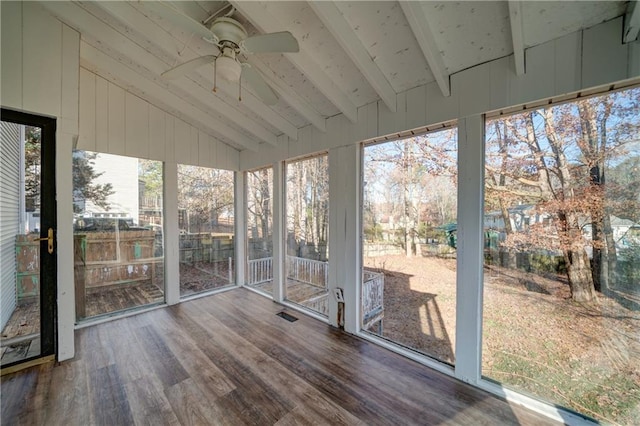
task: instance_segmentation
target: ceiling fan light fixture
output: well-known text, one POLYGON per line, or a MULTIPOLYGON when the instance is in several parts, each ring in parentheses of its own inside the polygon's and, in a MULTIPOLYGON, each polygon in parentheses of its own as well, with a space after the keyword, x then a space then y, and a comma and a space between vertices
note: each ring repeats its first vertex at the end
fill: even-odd
POLYGON ((241 65, 234 59, 230 57, 226 56, 219 56, 216 60, 215 67, 216 65, 216 72, 218 76, 224 79, 235 83, 239 82, 242 69, 241 65))

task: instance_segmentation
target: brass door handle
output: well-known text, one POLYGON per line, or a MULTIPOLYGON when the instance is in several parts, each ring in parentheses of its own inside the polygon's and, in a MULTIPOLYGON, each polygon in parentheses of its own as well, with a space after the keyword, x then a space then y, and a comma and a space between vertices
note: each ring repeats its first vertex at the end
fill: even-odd
POLYGON ((49 254, 53 254, 53 248, 54 242, 53 244, 54 238, 54 232, 53 228, 49 228, 48 231, 48 236, 46 237, 40 238, 36 238, 32 241, 40 241, 47 240, 48 242, 48 252, 49 254))

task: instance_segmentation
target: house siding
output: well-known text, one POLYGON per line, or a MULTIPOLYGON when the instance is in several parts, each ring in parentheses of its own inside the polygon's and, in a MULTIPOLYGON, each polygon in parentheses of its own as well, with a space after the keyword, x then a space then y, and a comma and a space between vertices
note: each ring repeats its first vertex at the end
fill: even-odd
POLYGON ((20 177, 20 150, 21 146, 20 135, 20 125, 12 123, 2 122, 0 129, 0 295, 1 299, 0 316, 0 328, 4 328, 16 306, 16 273, 15 250, 15 235, 19 233, 20 177))

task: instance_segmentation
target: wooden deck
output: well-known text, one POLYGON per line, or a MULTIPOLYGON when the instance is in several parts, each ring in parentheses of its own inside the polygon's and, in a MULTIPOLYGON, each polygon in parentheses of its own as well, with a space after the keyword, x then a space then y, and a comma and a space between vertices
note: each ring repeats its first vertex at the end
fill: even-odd
POLYGON ((308 317, 292 312, 300 320, 290 322, 276 315, 282 307, 259 295, 244 289, 234 290, 82 329, 76 332, 76 358, 56 366, 45 365, 2 377, 1 424, 92 424, 119 425, 142 424, 228 424, 232 425, 347 424, 353 425, 376 424, 553 424, 549 420, 372 344, 351 336, 308 317))
MULTIPOLYGON (((288 279, 286 284, 287 300, 313 310, 323 315, 327 316, 327 304, 328 290, 322 288, 314 285, 290 279, 288 279)), ((268 281, 262 283, 250 285, 251 288, 258 289, 272 296, 273 286, 272 281, 268 281)))

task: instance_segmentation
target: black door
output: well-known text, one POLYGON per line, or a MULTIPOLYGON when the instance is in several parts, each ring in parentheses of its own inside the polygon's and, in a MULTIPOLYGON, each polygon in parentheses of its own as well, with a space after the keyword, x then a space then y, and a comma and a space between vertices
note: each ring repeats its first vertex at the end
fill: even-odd
POLYGON ((9 110, 1 109, 0 188, 1 211, 0 218, 0 271, 2 333, 0 343, 2 351, 1 365, 3 372, 34 363, 42 359, 52 359, 55 353, 56 339, 56 210, 55 145, 56 119, 9 110))

